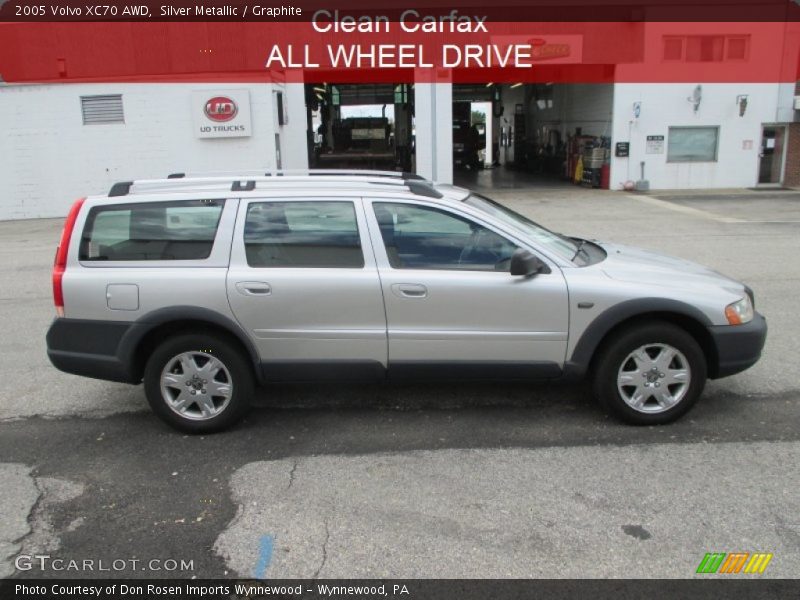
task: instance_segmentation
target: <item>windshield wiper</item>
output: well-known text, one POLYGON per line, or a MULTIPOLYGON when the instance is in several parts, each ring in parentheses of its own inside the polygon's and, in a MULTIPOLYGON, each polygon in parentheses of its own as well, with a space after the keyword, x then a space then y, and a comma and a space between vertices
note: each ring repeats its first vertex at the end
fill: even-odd
POLYGON ((587 240, 583 239, 582 239, 578 241, 575 253, 570 261, 574 261, 582 251, 584 246, 587 242, 587 240))

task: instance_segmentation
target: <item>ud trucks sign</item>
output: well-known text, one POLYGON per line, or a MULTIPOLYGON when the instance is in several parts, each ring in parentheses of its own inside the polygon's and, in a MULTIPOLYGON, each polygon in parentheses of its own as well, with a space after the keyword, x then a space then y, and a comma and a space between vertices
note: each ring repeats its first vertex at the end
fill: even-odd
POLYGON ((251 135, 251 123, 249 90, 204 90, 192 92, 192 101, 193 125, 197 138, 246 137, 251 135))

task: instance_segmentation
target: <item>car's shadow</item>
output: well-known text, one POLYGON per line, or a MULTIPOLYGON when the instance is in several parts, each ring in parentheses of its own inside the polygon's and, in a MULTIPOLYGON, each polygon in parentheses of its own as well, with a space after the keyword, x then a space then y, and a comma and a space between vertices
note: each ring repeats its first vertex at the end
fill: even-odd
POLYGON ((428 383, 397 385, 275 385, 261 391, 254 411, 234 431, 254 433, 263 428, 297 432, 291 441, 295 453, 303 446, 308 453, 358 453, 404 451, 413 449, 527 447, 747 441, 800 439, 800 417, 796 395, 762 397, 738 396, 719 390, 706 392, 687 415, 671 425, 642 427, 626 425, 607 415, 593 400, 589 384, 428 383))
POLYGON ((562 383, 482 382, 442 382, 367 384, 351 383, 307 384, 273 384, 258 390, 254 403, 256 407, 316 409, 371 408, 401 410, 438 410, 477 407, 524 407, 570 406, 587 408, 593 405, 589 389, 586 384, 572 385, 562 383))
POLYGON ((588 384, 542 383, 427 383, 398 385, 312 384, 272 385, 259 391, 253 409, 243 421, 224 433, 189 437, 170 428, 148 411, 118 414, 104 418, 29 419, 0 423, 0 451, 8 450, 13 460, 30 463, 29 455, 46 455, 50 446, 56 456, 60 447, 81 448, 79 440, 93 441, 100 433, 107 440, 113 434, 119 445, 169 447, 179 438, 184 446, 211 448, 235 464, 294 455, 336 453, 348 454, 453 448, 481 448, 616 445, 671 443, 800 440, 800 400, 795 393, 765 397, 737 396, 718 389, 706 392, 692 410, 676 423, 663 426, 629 426, 609 416, 594 402, 588 384))

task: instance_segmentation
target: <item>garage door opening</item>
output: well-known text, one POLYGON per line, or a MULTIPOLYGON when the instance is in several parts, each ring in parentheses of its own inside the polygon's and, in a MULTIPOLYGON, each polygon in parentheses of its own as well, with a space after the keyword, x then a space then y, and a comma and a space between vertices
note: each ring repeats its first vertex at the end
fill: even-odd
POLYGON ((306 103, 309 135, 308 139, 309 167, 319 169, 367 169, 413 171, 415 167, 413 84, 347 84, 323 83, 306 85, 306 103))
POLYGON ((454 157, 454 182, 458 185, 487 188, 554 187, 576 184, 597 188, 610 187, 610 171, 613 95, 613 84, 570 84, 548 83, 526 84, 489 84, 453 85, 454 157), (486 123, 483 144, 483 168, 464 168, 470 161, 459 158, 461 149, 457 144, 457 128, 468 120, 475 122, 474 111, 476 106, 485 106, 486 123))
POLYGON ((453 103, 453 166, 455 171, 466 169, 474 171, 479 171, 492 165, 493 161, 496 156, 487 140, 492 139, 491 127, 493 122, 491 115, 491 102, 469 102, 464 101, 453 103))

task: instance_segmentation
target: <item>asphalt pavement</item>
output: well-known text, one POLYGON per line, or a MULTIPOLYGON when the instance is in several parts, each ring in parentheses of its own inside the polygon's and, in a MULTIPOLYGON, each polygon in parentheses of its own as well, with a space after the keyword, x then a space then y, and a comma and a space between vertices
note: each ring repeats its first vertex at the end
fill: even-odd
POLYGON ((630 428, 609 418, 590 400, 585 386, 535 385, 280 386, 267 389, 244 424, 226 433, 196 438, 173 432, 149 413, 140 387, 94 381, 58 373, 47 361, 43 335, 53 315, 49 274, 61 221, 41 220, 0 223, 0 356, 0 572, 0 576, 31 577, 237 577, 692 577, 705 552, 767 552, 775 554, 763 577, 793 577, 800 572, 800 387, 796 365, 798 326, 795 306, 800 269, 796 259, 800 229, 800 194, 790 192, 637 195, 552 185, 535 191, 510 185, 493 196, 559 232, 638 245, 701 262, 749 283, 756 291, 757 308, 767 316, 771 330, 761 363, 741 375, 710 383, 696 408, 680 422, 666 427, 630 428), (20 557, 50 555, 43 565, 20 557), (83 566, 72 571, 69 559, 83 566))

